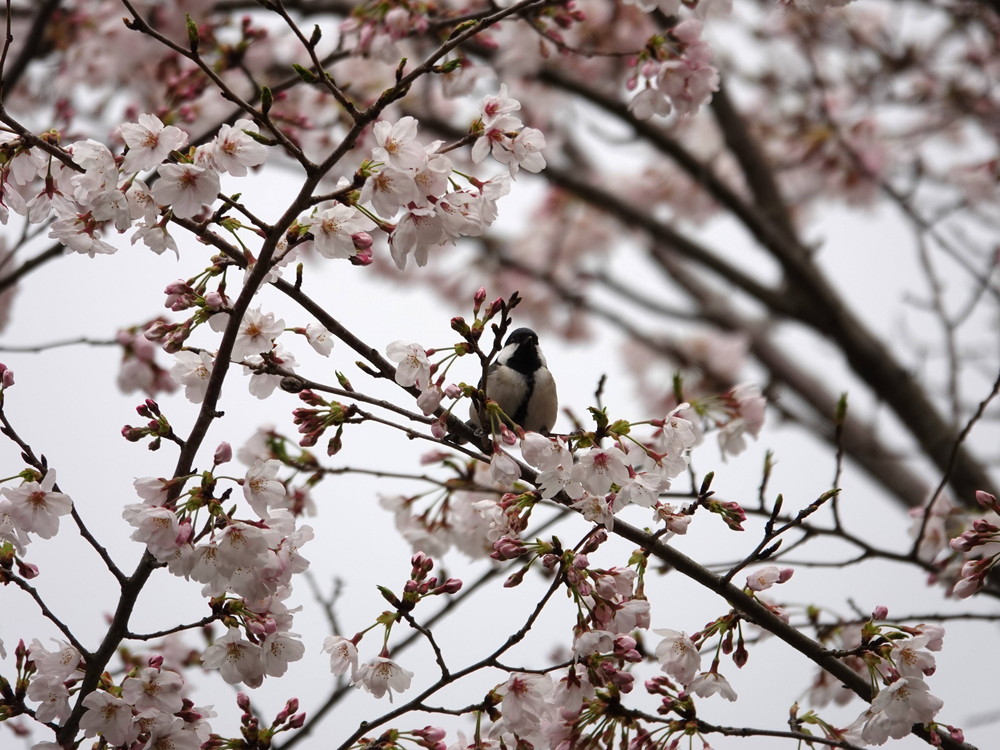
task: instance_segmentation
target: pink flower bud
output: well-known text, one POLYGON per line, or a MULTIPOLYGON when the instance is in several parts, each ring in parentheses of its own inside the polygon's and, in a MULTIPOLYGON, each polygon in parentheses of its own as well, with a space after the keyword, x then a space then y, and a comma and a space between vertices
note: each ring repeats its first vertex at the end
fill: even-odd
POLYGON ((355 248, 360 251, 369 250, 373 244, 373 239, 369 233, 364 231, 353 234, 351 237, 355 248))
POLYGON ((454 594, 461 590, 463 584, 462 580, 455 578, 449 578, 433 592, 436 594, 454 594))
POLYGON ((137 442, 143 438, 145 434, 145 432, 139 428, 135 428, 126 424, 121 430, 122 437, 131 442, 137 442))
POLYGON ((349 258, 349 260, 353 265, 360 266, 369 266, 373 261, 373 256, 370 249, 363 249, 365 250, 360 250, 354 255, 349 258))
POLYGON ((428 571, 433 568, 433 560, 428 557, 424 552, 416 552, 411 558, 411 565, 414 572, 418 572, 422 570, 426 570, 428 571))
POLYGON ((210 291, 205 296, 205 306, 212 310, 220 310, 225 306, 226 300, 224 295, 217 291, 210 291))
POLYGON ((226 463, 232 460, 233 454, 231 445, 227 442, 223 441, 217 447, 214 454, 214 461, 215 465, 226 463))
POLYGON ((872 620, 886 620, 888 616, 888 608, 884 605, 879 605, 872 611, 872 620))
POLYGON ((1000 507, 998 507, 997 498, 990 493, 980 490, 976 492, 976 500, 979 505, 986 509, 1000 512, 1000 507))
POLYGON ((238 692, 236 701, 238 706, 242 711, 246 712, 250 710, 251 705, 249 697, 243 692, 238 692))

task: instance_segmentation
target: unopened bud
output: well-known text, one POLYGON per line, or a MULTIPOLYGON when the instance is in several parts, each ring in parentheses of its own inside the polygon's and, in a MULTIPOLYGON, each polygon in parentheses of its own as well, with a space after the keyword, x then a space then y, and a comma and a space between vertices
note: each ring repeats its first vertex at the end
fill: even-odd
POLYGON ((214 461, 215 465, 226 463, 232 460, 233 454, 231 445, 228 442, 222 441, 216 449, 214 455, 214 461))

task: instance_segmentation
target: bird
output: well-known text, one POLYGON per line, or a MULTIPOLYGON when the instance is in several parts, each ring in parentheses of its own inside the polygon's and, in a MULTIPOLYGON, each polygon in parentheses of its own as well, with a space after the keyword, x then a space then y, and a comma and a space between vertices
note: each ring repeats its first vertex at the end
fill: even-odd
MULTIPOLYGON (((502 349, 488 369, 485 390, 487 397, 495 402, 512 421, 526 431, 547 434, 554 425, 558 408, 558 400, 555 382, 539 347, 537 334, 532 329, 521 327, 510 333, 502 349)), ((480 415, 474 405, 470 410, 470 426, 478 431, 480 427, 480 415)))

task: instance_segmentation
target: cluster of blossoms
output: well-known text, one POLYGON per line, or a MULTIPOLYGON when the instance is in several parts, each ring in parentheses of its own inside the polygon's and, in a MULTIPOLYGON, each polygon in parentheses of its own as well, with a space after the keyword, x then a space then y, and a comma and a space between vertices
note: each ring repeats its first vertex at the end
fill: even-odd
POLYGON ((674 111, 681 115, 693 114, 708 101, 719 86, 719 73, 712 63, 713 56, 710 46, 701 37, 703 24, 697 19, 685 19, 669 30, 669 42, 664 41, 650 48, 655 54, 647 51, 627 84, 630 89, 639 89, 629 103, 629 109, 640 119, 648 119, 655 115, 666 115, 674 111))
POLYGON ((933 581, 949 587, 952 593, 961 598, 972 596, 985 585, 991 572, 1000 561, 1000 504, 993 494, 980 490, 976 492, 976 500, 981 510, 977 513, 958 506, 945 495, 938 495, 925 506, 911 510, 912 521, 909 532, 917 540, 917 554, 921 560, 934 566, 933 581))
MULTIPOLYGON (((286 330, 304 337, 313 350, 323 356, 329 356, 333 345, 331 332, 317 323, 311 323, 304 327, 286 329, 284 320, 258 307, 247 311, 241 321, 231 354, 231 360, 242 363, 245 374, 250 375, 249 392, 259 399, 267 398, 278 386, 283 376, 294 371, 297 366, 296 359, 275 340, 286 330)), ((223 303, 217 292, 203 296, 194 294, 202 308, 189 321, 171 326, 155 325, 147 330, 146 337, 163 338, 167 349, 175 352, 176 360, 170 371, 171 376, 177 384, 184 386, 186 398, 194 403, 203 402, 217 357, 207 351, 177 350, 202 318, 207 315, 207 322, 214 330, 222 331, 229 319, 228 313, 212 311, 223 303), (220 298, 218 302, 213 302, 213 297, 220 298)))
MULTIPOLYGON (((281 463, 276 460, 256 461, 240 481, 245 500, 258 518, 246 521, 226 514, 213 494, 215 479, 207 474, 201 484, 179 500, 170 499, 177 482, 153 478, 137 479, 134 485, 143 502, 126 506, 122 516, 135 529, 131 538, 146 545, 146 549, 173 574, 202 584, 202 594, 216 601, 218 607, 227 613, 227 622, 242 624, 242 629, 231 625, 227 633, 206 650, 201 659, 207 669, 219 669, 223 679, 232 684, 243 683, 254 688, 262 683, 265 675, 282 676, 289 662, 301 659, 305 649, 292 632, 292 611, 283 603, 290 593, 292 576, 304 571, 309 563, 299 553, 300 547, 314 537, 310 526, 297 526, 285 485, 275 478, 281 463), (199 517, 208 514, 203 529, 198 528, 199 517)), ((228 462, 233 453, 225 443, 215 454, 215 466, 228 462)))
MULTIPOLYGON (((452 189, 454 174, 451 159, 439 152, 440 140, 424 146, 417 139, 417 121, 411 117, 404 117, 395 123, 380 121, 374 125, 375 144, 370 162, 361 169, 368 175, 358 201, 370 205, 376 215, 395 224, 389 226, 389 249, 397 266, 404 269, 411 253, 419 266, 426 265, 430 249, 459 238, 479 236, 497 217, 496 201, 510 191, 507 175, 500 175, 484 182, 470 178, 471 187, 463 190, 452 189)), ((536 171, 545 165, 540 154, 520 148, 515 152, 499 146, 493 150, 494 156, 509 166, 512 176, 519 164, 536 171)), ((348 216, 334 230, 341 235, 355 233, 368 226, 368 222, 348 216)), ((310 221, 312 227, 330 215, 322 213, 310 221)), ((544 140, 533 139, 532 143, 544 147, 544 140)), ((522 133, 539 132, 523 127, 522 133)), ((323 233, 330 232, 321 226, 323 233)))
MULTIPOLYGON (((328 258, 347 258, 364 263, 370 259, 371 236, 367 233, 378 225, 389 233, 390 255, 401 270, 412 253, 418 265, 426 265, 431 248, 467 236, 479 236, 497 217, 496 201, 510 190, 508 175, 498 175, 485 182, 469 177, 470 188, 454 189, 457 174, 449 157, 441 151, 442 141, 423 144, 417 139, 417 120, 406 115, 394 123, 382 119, 373 125, 374 144, 370 159, 360 168, 365 181, 356 202, 367 208, 341 203, 321 206, 300 221, 300 227, 309 232, 317 252, 328 258)), ((472 150, 472 161, 479 163, 488 155, 507 166, 511 179, 521 167, 536 173, 546 165, 540 151, 546 144, 540 131, 526 127, 513 113, 521 107, 518 101, 507 97, 504 86, 498 96, 486 96, 481 105, 481 113, 471 128, 477 138, 472 150)))
POLYGON ((954 584, 953 593, 962 598, 971 596, 982 588, 987 577, 1000 561, 1000 504, 995 496, 984 491, 977 491, 976 500, 986 513, 985 517, 978 518, 973 521, 970 528, 950 541, 950 548, 963 556, 964 561, 961 566, 958 581, 954 584))
MULTIPOLYGON (((94 690, 83 699, 84 712, 79 724, 86 737, 101 736, 111 746, 169 747, 178 750, 197 750, 210 740, 211 730, 207 720, 216 715, 211 707, 196 707, 185 695, 187 686, 179 673, 164 666, 163 657, 153 657, 146 666, 135 666, 110 690, 94 690)), ((27 697, 38 704, 35 713, 36 720, 44 722, 63 722, 70 716, 71 689, 82 678, 84 665, 81 655, 71 644, 57 641, 57 650, 49 650, 36 640, 26 647, 22 641, 16 651, 18 673, 28 681, 27 697)), ((42 743, 33 746, 41 750, 60 747, 55 743, 42 743)))
POLYGON ((264 163, 268 148, 254 139, 258 128, 248 120, 239 120, 231 126, 223 125, 212 141, 180 154, 189 136, 174 125, 164 125, 156 115, 142 114, 136 122, 121 125, 121 137, 130 150, 122 157, 116 157, 106 145, 90 140, 73 142, 64 148, 31 143, 6 133, 1 148, 9 154, 0 189, 0 222, 7 223, 10 209, 34 224, 52 220, 49 236, 63 243, 68 250, 89 255, 114 253, 116 249, 102 238, 109 225, 120 233, 135 227, 131 242, 141 241, 156 253, 178 249, 166 226, 170 215, 181 219, 194 217, 213 204, 220 190, 220 174, 247 175, 247 169, 264 163), (159 178, 150 190, 138 174, 156 168, 159 178))
MULTIPOLYGON (((910 734, 914 724, 925 724, 932 721, 944 703, 931 693, 924 679, 936 671, 936 663, 932 652, 941 650, 943 643, 944 630, 941 626, 924 624, 916 627, 878 626, 869 621, 862 630, 862 642, 880 644, 876 649, 867 651, 867 655, 880 657, 866 660, 873 675, 882 679, 885 685, 878 693, 872 703, 858 718, 852 727, 864 742, 881 745, 890 737, 898 739, 910 734)), ((885 607, 879 607, 873 615, 873 619, 883 619, 889 614, 885 607)))
MULTIPOLYGON (((888 608, 880 606, 875 609, 871 618, 859 628, 856 624, 827 629, 825 638, 834 639, 840 648, 840 660, 860 676, 882 686, 872 702, 851 725, 826 736, 851 742, 881 745, 889 738, 900 738, 911 734, 912 726, 932 722, 943 702, 931 693, 925 679, 936 671, 934 652, 942 650, 944 630, 940 625, 924 624, 913 626, 895 625, 883 622, 888 616, 888 608)), ((833 701, 839 704, 847 704, 854 694, 828 673, 820 670, 808 693, 812 705, 820 709, 833 701)), ((961 741, 961 730, 950 728, 953 739, 961 741)))

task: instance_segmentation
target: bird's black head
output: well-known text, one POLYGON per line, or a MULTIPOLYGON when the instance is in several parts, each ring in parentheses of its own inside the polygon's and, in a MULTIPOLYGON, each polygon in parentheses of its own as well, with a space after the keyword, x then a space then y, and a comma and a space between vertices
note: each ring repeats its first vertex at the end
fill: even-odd
POLYGON ((510 333, 506 342, 505 341, 505 346, 509 346, 512 344, 517 344, 519 345, 527 341, 529 341, 537 345, 538 341, 537 334, 532 330, 525 327, 517 329, 510 333))
POLYGON ((530 374, 542 367, 543 363, 539 355, 537 334, 529 328, 518 328, 509 335, 504 347, 502 364, 513 369, 525 374, 530 374))

